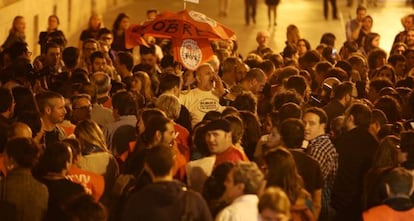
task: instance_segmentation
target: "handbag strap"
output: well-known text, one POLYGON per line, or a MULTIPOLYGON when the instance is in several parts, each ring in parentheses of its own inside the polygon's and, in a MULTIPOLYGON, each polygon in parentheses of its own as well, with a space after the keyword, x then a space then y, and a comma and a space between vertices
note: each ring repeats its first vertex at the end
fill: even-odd
POLYGON ((6 177, 3 177, 4 182, 3 180, 2 185, 0 199, 2 200, 6 200, 6 189, 7 181, 6 177))
POLYGON ((185 202, 184 212, 181 217, 181 221, 189 221, 193 220, 193 216, 191 212, 191 205, 190 194, 187 188, 185 186, 183 189, 185 195, 184 196, 184 204, 185 202))

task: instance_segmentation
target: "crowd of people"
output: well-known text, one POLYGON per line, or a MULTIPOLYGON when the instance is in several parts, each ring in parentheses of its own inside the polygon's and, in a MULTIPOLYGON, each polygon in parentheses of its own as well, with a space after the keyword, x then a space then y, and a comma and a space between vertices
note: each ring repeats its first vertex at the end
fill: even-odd
MULTIPOLYGON (((256 39, 258 46, 245 56, 238 53, 239 42, 232 40, 211 41, 214 56, 195 70, 188 70, 173 57, 171 41, 144 36, 148 44, 139 46, 139 62, 135 62, 131 49, 125 48, 125 33, 131 22, 126 13, 118 14, 111 29, 102 26, 102 17, 95 14, 90 17, 88 29, 81 32, 79 46, 68 46, 63 32, 59 30, 59 18, 55 14, 49 17, 47 31, 39 33, 40 56, 33 58, 25 40, 25 22, 23 16, 16 16, 7 38, 0 49, 0 220, 77 220, 207 220, 230 221, 255 220, 306 221, 412 220, 414 216, 413 174, 414 166, 414 13, 401 18, 404 30, 397 34, 392 50, 388 53, 379 47, 380 34, 371 32, 372 20, 364 6, 356 9, 356 18, 346 24, 347 41, 336 51, 334 34, 325 32, 316 48, 300 35, 296 24, 288 25, 286 46, 280 54, 268 46, 269 32, 259 31, 256 39)), ((156 18, 158 10, 148 10, 146 23, 156 18)), ((266 1, 272 5, 279 1, 266 1)))

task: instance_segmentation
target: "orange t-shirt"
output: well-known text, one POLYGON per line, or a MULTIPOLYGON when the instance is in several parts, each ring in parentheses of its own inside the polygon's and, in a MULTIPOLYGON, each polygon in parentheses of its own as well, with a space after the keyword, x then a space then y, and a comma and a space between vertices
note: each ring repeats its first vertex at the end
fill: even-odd
POLYGON ((232 146, 228 148, 228 149, 221 153, 220 154, 216 154, 216 158, 215 165, 216 166, 224 162, 235 162, 233 163, 240 161, 249 161, 246 155, 241 151, 237 148, 233 146, 232 146))
POLYGON ((187 161, 185 156, 179 150, 177 142, 174 142, 174 143, 172 146, 173 151, 175 155, 175 167, 173 173, 175 178, 179 179, 179 180, 183 181, 185 176, 185 166, 188 161, 187 161))
POLYGON ((377 220, 386 221, 396 221, 394 220, 403 221, 412 221, 414 218, 414 208, 404 211, 398 211, 394 210, 388 206, 386 205, 381 205, 372 208, 368 210, 363 213, 363 220, 366 221, 379 221, 377 220))
POLYGON ((110 98, 101 105, 112 110, 113 106, 112 108, 112 98, 110 98))
POLYGON ((190 134, 187 129, 182 126, 178 124, 174 124, 174 128, 178 135, 175 140, 177 143, 179 151, 183 154, 186 159, 186 161, 189 161, 190 159, 190 153, 189 142, 188 144, 190 134))
POLYGON ((86 190, 88 194, 92 195, 97 202, 101 197, 102 196, 104 191, 105 183, 103 176, 99 175, 95 173, 80 169, 76 165, 72 165, 72 166, 69 170, 67 176, 66 174, 67 179, 71 180, 72 182, 80 184, 85 187, 86 190))
POLYGON ((0 154, 0 171, 6 178, 7 174, 7 169, 5 163, 5 156, 4 154, 0 154))

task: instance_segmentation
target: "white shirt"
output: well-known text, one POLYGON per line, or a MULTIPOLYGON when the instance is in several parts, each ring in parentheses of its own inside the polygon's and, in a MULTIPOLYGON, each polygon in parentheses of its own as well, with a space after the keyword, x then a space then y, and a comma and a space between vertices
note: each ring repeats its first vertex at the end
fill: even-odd
POLYGON ((219 98, 212 93, 212 91, 204 91, 196 88, 191 90, 185 94, 184 93, 180 95, 180 102, 189 110, 191 117, 191 122, 193 127, 196 124, 201 121, 205 114, 210 111, 217 111, 222 112, 223 108, 219 103, 219 98))
POLYGON ((258 204, 259 199, 258 199, 257 195, 251 194, 247 194, 241 196, 237 198, 228 206, 221 211, 217 216, 215 220, 216 221, 259 221, 258 204))

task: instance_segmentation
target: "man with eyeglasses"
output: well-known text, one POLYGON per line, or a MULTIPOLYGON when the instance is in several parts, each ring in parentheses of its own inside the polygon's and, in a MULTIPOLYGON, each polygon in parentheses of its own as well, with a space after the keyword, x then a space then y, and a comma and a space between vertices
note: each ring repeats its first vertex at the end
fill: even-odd
POLYGON ((89 95, 87 94, 80 94, 72 97, 71 101, 72 105, 72 109, 71 122, 75 125, 81 121, 86 120, 91 118, 91 112, 92 108, 91 99, 89 95))
POLYGON ((116 57, 116 52, 113 48, 112 50, 112 44, 114 40, 114 37, 112 31, 107 28, 101 28, 98 33, 98 37, 100 44, 101 42, 101 48, 103 44, 104 45, 108 47, 108 53, 112 61, 114 62, 116 57))
POLYGON ((94 39, 89 39, 85 40, 82 46, 82 56, 81 61, 79 65, 79 67, 83 68, 85 70, 89 70, 91 63, 90 58, 91 54, 99 50, 99 42, 94 39))

